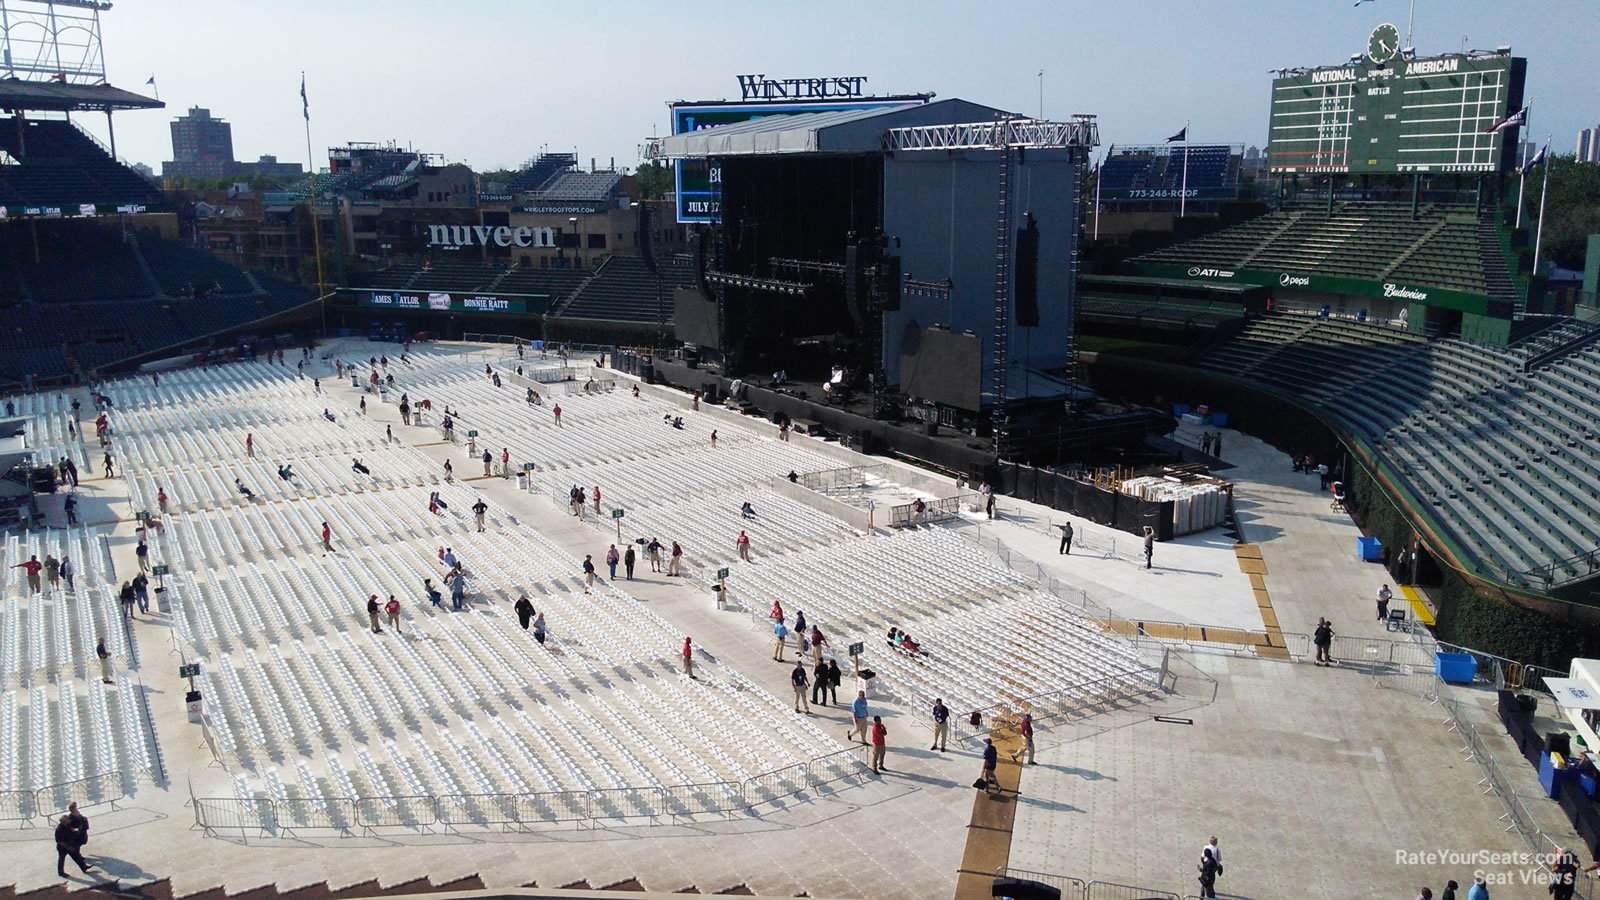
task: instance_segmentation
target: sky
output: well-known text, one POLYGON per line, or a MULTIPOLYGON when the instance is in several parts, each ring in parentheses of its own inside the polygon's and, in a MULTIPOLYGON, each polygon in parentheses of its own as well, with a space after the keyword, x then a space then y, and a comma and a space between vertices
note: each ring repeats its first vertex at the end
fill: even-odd
MULTIPOLYGON (((232 122, 235 154, 245 161, 270 152, 284 161, 305 161, 307 153, 299 93, 301 72, 305 71, 318 166, 326 167, 326 147, 352 141, 394 142, 484 170, 517 166, 545 148, 632 167, 646 138, 666 131, 668 100, 738 97, 737 73, 763 73, 771 77, 862 75, 875 94, 931 92, 1031 114, 1039 112, 1041 69, 1045 116, 1098 114, 1102 144, 1158 143, 1190 120, 1193 141, 1265 145, 1270 68, 1339 63, 1364 47, 1371 27, 1387 20, 1406 30, 1409 0, 1184 0, 987 0, 858 0, 551 3, 534 0, 230 0, 119 0, 101 19, 108 81, 145 93, 152 74, 167 109, 116 114, 118 153, 156 168, 170 156, 169 120, 196 105, 232 122)), ((1600 124, 1600 3, 1595 0, 1415 0, 1415 45, 1420 55, 1508 44, 1529 61, 1526 95, 1533 100, 1531 135, 1554 134, 1553 151, 1572 153, 1578 128, 1600 124)), ((104 117, 86 117, 85 124, 104 139, 104 117)))

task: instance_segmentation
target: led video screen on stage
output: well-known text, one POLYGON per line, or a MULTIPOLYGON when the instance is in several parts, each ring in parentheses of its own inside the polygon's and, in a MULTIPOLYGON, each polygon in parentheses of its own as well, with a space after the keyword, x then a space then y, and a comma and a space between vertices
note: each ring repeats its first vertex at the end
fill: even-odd
MULTIPOLYGON (((769 102, 727 102, 717 101, 678 103, 670 105, 672 134, 681 134, 775 115, 919 105, 927 101, 922 98, 859 98, 837 101, 769 102)), ((675 185, 677 200, 677 222, 686 224, 711 223, 717 216, 715 187, 721 173, 706 160, 678 160, 675 165, 675 185)))
POLYGON ((523 314, 531 312, 541 312, 548 307, 548 298, 529 295, 516 296, 413 291, 358 292, 358 306, 367 308, 424 311, 477 313, 523 314))
POLYGON ((1424 59, 1407 59, 1398 56, 1381 65, 1365 59, 1342 66, 1324 67, 1286 75, 1273 81, 1267 166, 1271 173, 1494 173, 1512 165, 1519 128, 1490 132, 1496 121, 1522 107, 1526 60, 1505 55, 1448 55, 1424 59))

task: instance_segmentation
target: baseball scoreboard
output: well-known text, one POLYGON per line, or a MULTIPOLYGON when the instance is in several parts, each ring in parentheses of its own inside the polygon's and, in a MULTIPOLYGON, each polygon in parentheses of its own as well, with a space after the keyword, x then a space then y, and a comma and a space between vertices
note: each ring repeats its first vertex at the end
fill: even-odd
POLYGON ((1267 166, 1271 173, 1342 173, 1361 174, 1497 172, 1513 164, 1520 127, 1492 131, 1497 123, 1522 107, 1526 60, 1503 53, 1469 53, 1410 59, 1397 52, 1398 34, 1387 25, 1373 32, 1367 55, 1349 64, 1288 72, 1273 80, 1267 166))
MULTIPOLYGON (((927 96, 905 97, 859 97, 829 100, 778 100, 679 102, 670 104, 672 134, 680 134, 777 115, 916 105, 927 102, 927 96)), ((677 160, 675 166, 675 184, 677 203, 677 222, 689 224, 714 222, 720 212, 716 209, 720 169, 710 160, 677 160)))

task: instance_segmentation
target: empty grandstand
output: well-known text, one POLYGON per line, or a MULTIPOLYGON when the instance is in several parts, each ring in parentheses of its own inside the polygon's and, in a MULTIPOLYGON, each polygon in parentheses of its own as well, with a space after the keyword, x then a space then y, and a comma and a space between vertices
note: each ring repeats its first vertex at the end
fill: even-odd
POLYGON ((1100 203, 1123 205, 1180 199, 1186 192, 1188 201, 1208 201, 1234 198, 1238 193, 1243 146, 1170 144, 1157 146, 1111 147, 1097 172, 1096 189, 1100 203))
MULTIPOLYGON (((51 208, 79 213, 81 206, 92 205, 102 214, 114 212, 117 206, 140 205, 158 206, 163 200, 159 192, 149 181, 115 160, 98 141, 71 121, 30 119, 19 115, 0 121, 0 205, 51 208)), ((13 208, 12 214, 24 212, 13 208)))
POLYGON ((1503 350, 1453 340, 1432 340, 1391 328, 1306 315, 1272 315, 1252 322, 1243 332, 1213 349, 1202 361, 1203 367, 1276 391, 1322 411, 1340 431, 1367 450, 1382 472, 1408 494, 1414 508, 1439 523, 1463 563, 1487 577, 1525 589, 1545 590, 1600 575, 1596 538, 1600 531, 1600 442, 1593 419, 1581 413, 1600 384, 1600 351, 1594 348, 1595 326, 1573 320, 1558 321, 1503 350))
POLYGON ((79 221, 63 220, 12 225, 0 233, 0 306, 6 307, 7 327, 0 339, 15 352, 0 354, 0 380, 63 378, 215 335, 292 309, 315 299, 311 291, 262 273, 252 274, 225 264, 210 255, 148 233, 142 235, 79 221))

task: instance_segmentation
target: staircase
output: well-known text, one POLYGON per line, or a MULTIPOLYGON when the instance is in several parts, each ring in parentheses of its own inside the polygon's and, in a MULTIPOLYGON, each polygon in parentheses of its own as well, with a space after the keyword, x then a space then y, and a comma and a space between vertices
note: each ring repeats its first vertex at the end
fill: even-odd
POLYGON ((1431 225, 1427 230, 1400 253, 1386 266, 1379 273, 1381 278, 1389 278, 1396 269, 1407 261, 1411 255, 1442 231, 1448 223, 1446 219, 1440 218, 1431 225))
POLYGON ((125 235, 125 242, 130 249, 146 282, 152 296, 164 301, 170 301, 172 298, 164 293, 152 269, 142 251, 137 236, 130 232, 125 235))
POLYGON ((607 256, 600 265, 591 270, 591 274, 575 287, 570 294, 554 303, 546 316, 554 317, 564 314, 565 310, 597 279, 602 275, 609 266, 613 256, 607 256))
POLYGON ((1237 268, 1248 268, 1254 260, 1268 248, 1274 245, 1279 238, 1300 221, 1305 214, 1303 211, 1296 210, 1285 216, 1282 223, 1260 241, 1257 246, 1238 262, 1237 268))
POLYGON ((1526 302, 1507 266, 1498 230, 1492 222, 1480 221, 1478 228, 1479 252, 1484 280, 1490 297, 1494 300, 1510 303, 1517 312, 1525 310, 1526 302))

